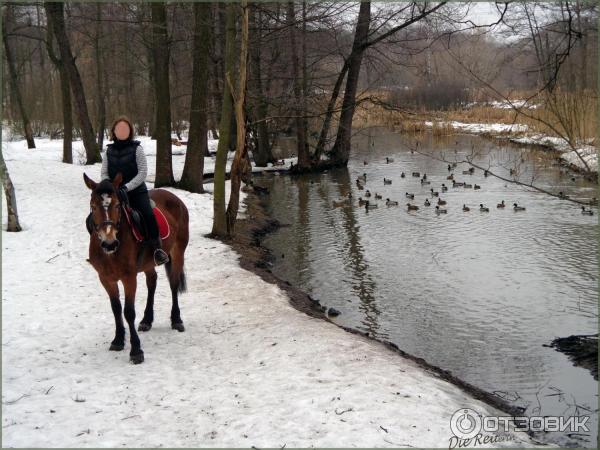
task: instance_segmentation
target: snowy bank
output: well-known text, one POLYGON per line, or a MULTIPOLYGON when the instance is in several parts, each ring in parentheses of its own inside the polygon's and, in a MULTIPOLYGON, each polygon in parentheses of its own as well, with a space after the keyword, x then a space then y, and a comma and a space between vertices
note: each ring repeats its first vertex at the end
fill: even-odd
POLYGON ((544 146, 556 151, 561 152, 561 159, 567 163, 579 169, 586 169, 577 153, 585 160, 591 171, 598 171, 598 164, 597 151, 595 145, 584 144, 577 148, 577 152, 573 151, 566 140, 562 138, 550 136, 538 133, 529 133, 528 125, 518 124, 484 123, 467 123, 455 121, 440 121, 434 122, 425 120, 424 124, 429 127, 438 126, 449 126, 457 130, 475 134, 485 134, 494 137, 500 137, 516 143, 544 146))
MULTIPOLYGON (((188 292, 179 297, 186 333, 178 333, 169 328, 170 294, 163 271, 159 271, 153 330, 140 335, 146 359, 142 365, 128 364, 128 342, 124 352, 108 352, 115 326, 108 298, 87 259, 89 236, 83 223, 89 208, 89 192, 83 182, 83 172, 98 181, 101 166, 66 165, 60 162, 61 142, 36 141, 41 148, 28 150, 23 140, 3 144, 4 154, 16 191, 23 233, 2 232, 4 270, 2 290, 3 324, 2 420, 4 446, 117 447, 162 447, 199 446, 273 447, 392 446, 447 447, 451 436, 449 419, 459 408, 471 408, 484 415, 505 415, 372 340, 345 332, 334 324, 310 317, 294 309, 280 289, 239 266, 237 256, 226 244, 204 237, 212 223, 212 197, 169 188, 185 202, 190 212, 190 241, 186 254, 188 292)), ((147 296, 145 284, 140 274, 137 295, 138 322, 147 296)), ((517 432, 520 441, 498 442, 491 445, 531 446, 525 434, 517 432)), ((152 154, 152 141, 144 141, 146 152, 152 154)), ((150 164, 149 178, 153 178, 154 164, 150 164)))

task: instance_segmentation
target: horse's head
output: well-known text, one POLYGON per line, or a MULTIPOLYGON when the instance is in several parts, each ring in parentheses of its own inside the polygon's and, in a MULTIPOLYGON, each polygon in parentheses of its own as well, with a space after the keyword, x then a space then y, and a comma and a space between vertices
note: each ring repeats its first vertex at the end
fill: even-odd
POLYGON ((92 191, 91 195, 90 204, 93 223, 95 232, 101 241, 101 246, 106 253, 109 254, 116 252, 119 245, 119 241, 117 235, 120 225, 122 215, 121 206, 118 195, 118 189, 122 181, 122 176, 119 172, 112 182, 107 179, 103 180, 99 183, 95 182, 84 173, 84 181, 87 187, 92 191))

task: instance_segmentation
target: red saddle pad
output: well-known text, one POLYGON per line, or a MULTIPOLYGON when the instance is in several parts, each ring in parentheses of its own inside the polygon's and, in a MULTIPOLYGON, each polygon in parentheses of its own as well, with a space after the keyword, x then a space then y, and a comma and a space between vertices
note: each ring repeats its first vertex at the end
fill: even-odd
POLYGON ((157 206, 153 210, 155 216, 159 227, 159 234, 162 239, 167 239, 170 234, 170 227, 168 222, 166 218, 162 212, 157 206))
MULTIPOLYGON (((169 237, 170 233, 170 227, 168 222, 166 218, 162 212, 158 207, 154 207, 153 212, 157 222, 159 230, 159 235, 163 240, 169 237)), ((130 217, 129 212, 125 209, 126 220, 127 220, 132 230, 132 232, 137 241, 142 241, 143 239, 142 235, 133 222, 130 217)))

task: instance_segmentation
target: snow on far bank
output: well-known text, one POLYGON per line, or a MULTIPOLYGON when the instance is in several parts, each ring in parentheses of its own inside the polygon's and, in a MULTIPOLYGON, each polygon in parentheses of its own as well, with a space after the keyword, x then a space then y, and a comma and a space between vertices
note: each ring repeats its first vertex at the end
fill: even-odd
MULTIPOLYGON (((89 209, 89 192, 83 182, 83 172, 98 181, 101 165, 85 166, 60 163, 61 143, 38 140, 39 149, 27 150, 22 141, 3 143, 4 155, 15 187, 23 233, 2 232, 3 258, 2 310, 3 316, 2 426, 4 446, 115 447, 252 447, 360 446, 365 447, 447 447, 451 433, 448 421, 458 408, 471 408, 484 415, 504 415, 373 341, 347 332, 332 324, 294 310, 283 291, 240 267, 236 253, 223 243, 204 237, 212 224, 212 196, 169 189, 183 200, 190 211, 190 240, 186 255, 188 291, 179 298, 186 331, 182 334, 169 329, 170 294, 163 270, 159 270, 153 330, 140 336, 146 359, 142 365, 128 364, 129 341, 124 352, 108 352, 115 328, 109 301, 92 267, 87 263, 89 236, 83 223, 89 209)), ((142 274, 138 277, 137 308, 138 323, 145 303, 146 289, 142 274)), ((524 434, 516 433, 522 441, 495 442, 492 447, 531 445, 524 434)))
POLYGON ((466 105, 469 108, 480 106, 487 106, 495 108, 504 109, 513 109, 514 107, 519 108, 538 109, 539 105, 531 103, 528 103, 528 101, 523 99, 518 99, 509 101, 505 100, 499 101, 477 102, 471 102, 466 105))
POLYGON ((528 125, 520 124, 480 123, 468 123, 453 121, 447 122, 441 121, 437 122, 425 121, 424 124, 429 127, 438 126, 449 126, 455 129, 474 134, 483 134, 496 135, 505 139, 508 134, 513 134, 507 138, 512 142, 524 144, 539 145, 547 147, 562 153, 561 158, 566 162, 581 169, 586 168, 577 154, 581 155, 588 165, 591 171, 598 171, 598 164, 597 151, 595 145, 585 144, 581 145, 576 152, 572 150, 567 141, 562 138, 550 136, 539 133, 528 133, 528 125))

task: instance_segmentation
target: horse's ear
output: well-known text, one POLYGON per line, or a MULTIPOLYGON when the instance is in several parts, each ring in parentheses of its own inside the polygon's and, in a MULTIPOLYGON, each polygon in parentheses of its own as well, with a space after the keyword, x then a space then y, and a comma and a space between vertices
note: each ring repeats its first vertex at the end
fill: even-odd
POLYGON ((119 188, 122 182, 122 175, 120 171, 115 177, 112 183, 115 188, 119 188))
POLYGON ((97 183, 95 182, 91 179, 84 173, 83 175, 84 181, 86 185, 90 190, 94 190, 97 186, 97 183))

